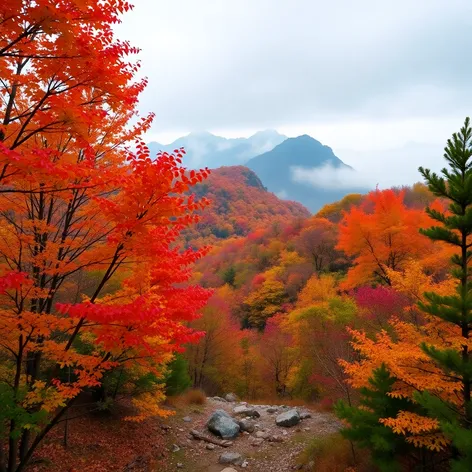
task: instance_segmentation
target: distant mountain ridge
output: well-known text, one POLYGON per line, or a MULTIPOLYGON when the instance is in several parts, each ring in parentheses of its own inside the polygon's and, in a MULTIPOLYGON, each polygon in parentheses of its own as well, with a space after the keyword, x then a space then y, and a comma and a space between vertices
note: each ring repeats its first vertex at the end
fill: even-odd
POLYGON ((253 157, 268 151, 284 141, 288 138, 274 130, 264 130, 256 133, 248 138, 226 138, 214 135, 206 131, 200 132, 193 132, 186 136, 179 138, 170 144, 164 145, 157 142, 153 142, 147 143, 152 157, 160 151, 170 152, 177 148, 184 147, 187 154, 184 161, 184 165, 191 169, 203 168, 204 167, 215 168, 223 166, 242 165, 253 157))
POLYGON ((325 204, 339 200, 349 193, 363 193, 371 190, 355 184, 357 172, 336 156, 332 149, 306 134, 293 138, 288 138, 274 130, 264 130, 256 133, 248 138, 237 138, 229 139, 206 132, 193 132, 186 136, 179 138, 169 145, 164 145, 154 142, 148 144, 152 156, 161 151, 171 152, 177 148, 184 147, 186 151, 184 165, 191 169, 208 167, 214 169, 226 166, 246 166, 254 172, 269 191, 274 193, 281 199, 297 201, 313 212, 318 211, 325 204), (352 186, 347 184, 351 180, 352 186))

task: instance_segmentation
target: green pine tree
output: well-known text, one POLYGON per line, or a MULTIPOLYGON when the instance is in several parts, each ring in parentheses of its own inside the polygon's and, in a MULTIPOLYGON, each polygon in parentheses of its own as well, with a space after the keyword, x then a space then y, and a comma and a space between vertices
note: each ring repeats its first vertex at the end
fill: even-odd
POLYGON ((403 436, 395 434, 391 428, 385 426, 378 421, 382 418, 395 417, 399 411, 411 409, 411 404, 408 400, 400 398, 393 398, 388 395, 395 381, 383 363, 379 368, 375 369, 372 376, 369 380, 370 386, 361 388, 360 406, 351 406, 341 400, 335 406, 335 412, 338 417, 347 421, 350 425, 340 430, 343 437, 357 444, 362 448, 366 448, 370 450, 374 464, 378 467, 381 472, 396 472, 402 469, 397 459, 404 457, 412 448, 405 440, 403 436))
POLYGON ((424 312, 439 318, 458 327, 464 341, 461 349, 448 348, 440 349, 425 344, 421 347, 451 379, 459 379, 462 385, 460 406, 446 403, 426 392, 417 395, 416 399, 429 411, 430 416, 437 418, 440 422, 442 431, 451 439, 453 446, 452 470, 456 472, 463 471, 472 472, 472 416, 471 393, 472 371, 472 353, 469 348, 469 340, 472 327, 472 290, 470 261, 472 256, 472 172, 472 131, 469 118, 466 118, 463 128, 449 140, 445 149, 444 157, 448 164, 448 168, 444 168, 439 175, 421 167, 419 169, 430 189, 436 196, 449 201, 449 216, 439 211, 427 209, 428 214, 439 223, 438 226, 420 231, 434 241, 442 241, 457 248, 457 253, 451 258, 453 266, 452 275, 457 281, 456 295, 450 296, 441 296, 435 293, 425 293, 425 303, 420 303, 420 307, 424 312))
POLYGON ((180 354, 176 354, 175 359, 168 365, 169 372, 165 379, 166 387, 166 395, 170 396, 177 395, 182 393, 190 387, 192 383, 188 371, 188 363, 186 359, 180 354))

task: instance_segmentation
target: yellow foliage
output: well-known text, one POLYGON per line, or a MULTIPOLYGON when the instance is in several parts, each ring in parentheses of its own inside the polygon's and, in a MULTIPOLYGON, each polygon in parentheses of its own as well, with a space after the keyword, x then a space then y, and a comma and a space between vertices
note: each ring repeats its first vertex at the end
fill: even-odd
POLYGON ((322 276, 313 275, 308 281, 300 293, 297 301, 296 308, 303 308, 322 302, 326 302, 330 299, 334 298, 337 294, 336 281, 332 275, 320 275, 322 276))

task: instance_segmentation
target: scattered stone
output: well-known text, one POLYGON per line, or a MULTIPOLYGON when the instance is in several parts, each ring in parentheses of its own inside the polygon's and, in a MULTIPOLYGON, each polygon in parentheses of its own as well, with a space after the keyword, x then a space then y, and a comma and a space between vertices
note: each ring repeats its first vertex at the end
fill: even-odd
POLYGON ((223 398, 218 396, 214 396, 213 398, 212 396, 213 400, 214 400, 222 402, 226 402, 224 403, 228 402, 223 398))
POLYGON ((284 435, 288 435, 288 432, 284 430, 283 432, 282 430, 282 434, 284 435))
POLYGON ((253 438, 251 442, 251 445, 254 446, 261 446, 263 444, 264 440, 263 438, 253 438))
POLYGON ((241 465, 242 468, 245 468, 249 466, 249 463, 246 459, 241 465))
POLYGON ((242 405, 238 406, 233 409, 233 413, 239 416, 244 416, 248 417, 259 418, 260 417, 260 413, 255 409, 250 407, 248 407, 245 405, 242 405))
POLYGON ((175 453, 179 451, 180 451, 181 448, 176 444, 173 444, 172 448, 172 452, 175 453))
POLYGON ((209 450, 213 450, 217 447, 213 444, 209 443, 210 444, 206 444, 206 449, 209 450))
POLYGON ((178 468, 183 468, 183 464, 181 463, 177 463, 176 466, 178 468))
POLYGON ((243 419, 238 421, 239 426, 241 431, 250 433, 254 432, 255 428, 255 426, 253 422, 249 419, 243 419))
POLYGON ((268 412, 266 413, 272 414, 278 412, 278 408, 276 407, 268 407, 266 411, 268 412))
POLYGON ((302 429, 306 432, 307 432, 311 430, 311 428, 307 427, 306 427, 302 429))
POLYGON ((225 452, 220 455, 219 459, 219 463, 223 464, 227 464, 240 465, 243 463, 243 458, 240 453, 232 452, 225 452))
POLYGON ((236 402, 237 400, 237 396, 233 393, 229 393, 224 396, 226 397, 224 397, 227 402, 236 402))
POLYGON ((226 411, 219 409, 214 412, 211 416, 207 423, 207 428, 214 434, 218 435, 224 439, 229 439, 234 438, 239 435, 240 430, 240 426, 226 411))
POLYGON ((192 422, 192 418, 188 416, 184 417, 183 416, 183 421, 186 422, 192 422))
POLYGON ((229 467, 228 467, 224 469, 220 472, 237 472, 237 470, 233 468, 229 467))
POLYGON ((264 440, 269 438, 270 437, 270 433, 269 432, 261 431, 257 431, 255 434, 256 438, 262 438, 264 440))
POLYGON ((269 442, 278 443, 283 442, 283 438, 277 435, 273 435, 268 438, 269 442))
POLYGON ((287 427, 291 427, 297 425, 300 421, 300 416, 297 410, 295 409, 292 409, 280 414, 276 417, 276 423, 278 426, 287 427))
POLYGON ((300 413, 299 413, 301 421, 302 420, 312 418, 312 417, 311 413, 307 412, 302 412, 300 413))

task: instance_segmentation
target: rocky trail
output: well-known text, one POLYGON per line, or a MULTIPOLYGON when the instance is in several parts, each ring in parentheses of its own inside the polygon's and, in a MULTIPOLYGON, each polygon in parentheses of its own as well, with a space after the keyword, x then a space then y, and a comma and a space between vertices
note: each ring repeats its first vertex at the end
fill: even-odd
POLYGON ((201 406, 191 406, 178 410, 175 416, 167 419, 161 426, 165 434, 169 452, 166 456, 166 466, 158 472, 184 471, 199 472, 238 472, 243 470, 258 472, 280 472, 299 469, 296 459, 313 438, 327 436, 338 431, 341 425, 331 413, 313 411, 306 407, 292 407, 276 405, 254 405, 238 401, 230 394, 226 396, 229 401, 219 397, 208 398, 206 404, 201 406))

